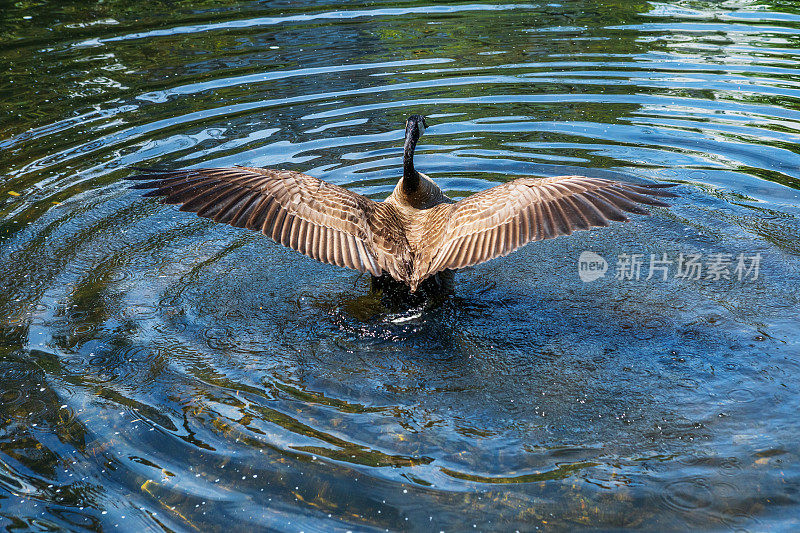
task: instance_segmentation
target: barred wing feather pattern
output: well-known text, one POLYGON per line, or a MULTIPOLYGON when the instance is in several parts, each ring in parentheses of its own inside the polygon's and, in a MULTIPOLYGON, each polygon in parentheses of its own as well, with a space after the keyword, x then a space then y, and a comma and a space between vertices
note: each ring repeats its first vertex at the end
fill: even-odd
POLYGON ((166 171, 150 169, 128 179, 142 181, 133 188, 153 189, 144 196, 161 196, 164 203, 182 204, 180 209, 230 225, 260 231, 281 244, 322 262, 351 268, 377 276, 385 273, 409 285, 413 292, 428 277, 445 270, 463 268, 506 255, 530 242, 570 234, 575 230, 608 225, 612 221, 627 221, 626 212, 642 214, 648 213, 639 205, 667 206, 656 197, 674 197, 660 185, 636 185, 598 178, 567 176, 540 179, 522 178, 480 192, 454 203, 442 196, 444 202, 427 209, 413 209, 398 192, 400 186, 385 202, 375 202, 361 195, 299 172, 242 167, 166 171))
POLYGON ((416 277, 422 279, 443 270, 463 268, 506 255, 532 241, 547 239, 570 234, 575 230, 599 226, 608 226, 611 221, 628 221, 625 212, 648 214, 638 204, 668 206, 653 196, 674 197, 673 193, 663 190, 667 185, 634 185, 610 180, 580 176, 560 176, 541 179, 522 178, 479 192, 453 204, 442 204, 433 208, 427 226, 429 233, 425 240, 434 243, 427 258, 418 262, 416 277))
POLYGON ((412 261, 398 216, 388 204, 378 203, 351 191, 298 172, 242 167, 166 171, 153 169, 138 169, 143 173, 129 178, 142 181, 133 188, 153 189, 143 196, 161 196, 165 204, 182 204, 180 210, 192 212, 215 221, 259 231, 281 244, 322 262, 351 268, 377 276, 385 272, 398 279, 407 279, 411 273, 412 261))

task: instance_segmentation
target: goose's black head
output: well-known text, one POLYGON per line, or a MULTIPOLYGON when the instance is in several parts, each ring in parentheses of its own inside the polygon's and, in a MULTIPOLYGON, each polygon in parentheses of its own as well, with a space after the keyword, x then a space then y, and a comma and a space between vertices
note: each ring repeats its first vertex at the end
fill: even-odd
POLYGON ((403 190, 407 193, 412 193, 418 188, 420 177, 414 167, 413 158, 415 148, 419 139, 427 126, 425 118, 420 115, 411 115, 406 122, 406 127, 404 147, 403 172, 403 190))
POLYGON ((406 139, 412 139, 415 144, 425 131, 427 124, 425 117, 418 115, 411 115, 406 122, 406 134, 405 132, 406 139))

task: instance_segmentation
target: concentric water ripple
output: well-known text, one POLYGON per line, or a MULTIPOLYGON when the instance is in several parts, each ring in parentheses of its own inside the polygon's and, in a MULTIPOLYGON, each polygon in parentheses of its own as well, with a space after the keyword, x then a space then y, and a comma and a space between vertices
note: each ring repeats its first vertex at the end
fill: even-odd
POLYGON ((443 4, 380 2, 367 5, 349 2, 17 4, 2 11, 0 38, 0 173, 0 417, 0 518, 8 528, 46 529, 359 531, 386 530, 459 531, 599 529, 796 529, 800 482, 797 423, 800 201, 800 10, 790 2, 614 2, 443 4), (212 224, 144 198, 121 182, 133 166, 267 166, 303 171, 379 200, 390 193, 401 170, 403 119, 414 112, 430 119, 415 164, 456 198, 517 177, 571 174, 674 183, 680 198, 648 217, 529 246, 517 254, 459 273, 455 298, 434 309, 386 310, 357 273, 315 263, 251 233, 212 224), (729 261, 724 275, 677 276, 677 261, 693 255, 729 261), (578 255, 588 249, 609 261, 605 278, 583 284, 578 275, 578 255), (642 254, 640 279, 615 279, 622 254, 642 254), (736 258, 758 256, 759 271, 742 277, 736 258), (667 276, 650 268, 651 256, 669 260, 667 276))

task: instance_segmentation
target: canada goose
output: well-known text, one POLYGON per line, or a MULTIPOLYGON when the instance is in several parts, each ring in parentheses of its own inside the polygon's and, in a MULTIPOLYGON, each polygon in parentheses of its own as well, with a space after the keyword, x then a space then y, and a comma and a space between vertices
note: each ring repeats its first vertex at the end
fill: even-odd
POLYGON ((413 157, 415 148, 427 125, 424 116, 412 115, 406 122, 404 149, 403 174, 392 193, 382 203, 300 172, 247 167, 174 170, 138 169, 144 173, 127 178, 144 181, 133 188, 152 189, 143 196, 161 196, 166 204, 182 204, 180 209, 235 226, 260 231, 277 242, 322 262, 371 273, 373 279, 390 277, 407 285, 413 294, 426 279, 441 273, 443 278, 451 276, 451 270, 478 264, 507 254, 530 242, 571 234, 573 230, 608 225, 610 221, 627 221, 624 212, 647 214, 638 204, 668 206, 654 197, 672 197, 676 195, 661 189, 667 185, 635 185, 605 179, 576 176, 517 179, 474 194, 457 202, 448 198, 430 178, 414 168, 413 157))

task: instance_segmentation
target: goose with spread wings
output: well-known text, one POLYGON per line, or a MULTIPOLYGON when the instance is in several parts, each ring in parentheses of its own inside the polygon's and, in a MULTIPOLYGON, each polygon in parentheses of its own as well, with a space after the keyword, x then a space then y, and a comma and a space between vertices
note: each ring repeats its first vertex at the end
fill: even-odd
POLYGON ((300 172, 246 167, 173 170, 145 169, 128 179, 141 180, 133 188, 152 189, 143 196, 160 196, 166 204, 182 204, 179 209, 234 226, 262 232, 273 240, 321 262, 351 268, 378 278, 391 278, 408 286, 412 294, 428 278, 451 275, 452 271, 506 255, 530 242, 570 234, 575 230, 608 225, 612 221, 628 221, 625 213, 648 214, 640 205, 668 206, 657 197, 673 197, 664 184, 641 185, 581 176, 517 179, 472 195, 456 202, 447 197, 429 177, 414 168, 413 156, 418 141, 427 126, 425 118, 415 114, 406 121, 403 174, 393 192, 382 203, 300 172))

